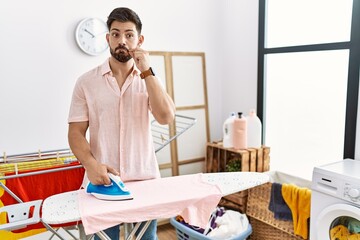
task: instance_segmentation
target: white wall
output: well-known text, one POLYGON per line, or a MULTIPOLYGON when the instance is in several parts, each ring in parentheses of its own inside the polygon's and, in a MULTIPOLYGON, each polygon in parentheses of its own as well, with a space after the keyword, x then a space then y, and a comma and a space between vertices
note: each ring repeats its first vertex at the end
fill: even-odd
POLYGON ((67 117, 73 86, 79 75, 102 62, 108 57, 108 53, 95 57, 86 55, 79 50, 75 42, 74 31, 78 22, 85 17, 97 17, 105 19, 113 8, 123 6, 132 8, 139 14, 143 22, 143 33, 145 37, 144 49, 155 51, 183 51, 206 52, 207 82, 211 136, 212 140, 222 138, 221 125, 230 110, 245 110, 256 105, 256 97, 257 3, 251 0, 210 0, 186 0, 178 1, 156 0, 150 1, 142 0, 120 1, 80 0, 74 1, 68 0, 58 1, 34 0, 32 1, 10 1, 0 7, 0 27, 1 31, 0 58, 1 63, 0 80, 0 151, 11 154, 67 148, 67 117))
MULTIPOLYGON (((108 57, 108 53, 95 57, 87 56, 79 50, 75 42, 74 33, 76 25, 83 18, 92 16, 105 19, 114 7, 125 6, 132 8, 139 13, 144 25, 145 43, 143 47, 152 51, 185 51, 206 52, 207 79, 211 140, 222 139, 222 123, 231 111, 246 111, 256 107, 257 65, 258 1, 248 0, 186 0, 178 1, 156 0, 149 1, 143 0, 104 1, 98 0, 77 0, 49 1, 43 0, 17 1, 9 1, 0 7, 0 63, 0 156, 4 150, 8 154, 67 148, 67 117, 73 85, 80 74, 101 63, 108 57)), ((359 141, 357 141, 355 158, 360 159, 359 141)), ((360 129, 357 128, 357 140, 360 135, 360 129)))
POLYGON ((228 117, 230 112, 243 112, 247 115, 251 108, 256 109, 257 97, 257 71, 258 37, 258 1, 240 1, 232 0, 226 2, 225 15, 225 24, 226 30, 225 45, 225 61, 224 76, 222 77, 223 85, 222 93, 223 97, 222 108, 222 117, 224 121, 228 117))

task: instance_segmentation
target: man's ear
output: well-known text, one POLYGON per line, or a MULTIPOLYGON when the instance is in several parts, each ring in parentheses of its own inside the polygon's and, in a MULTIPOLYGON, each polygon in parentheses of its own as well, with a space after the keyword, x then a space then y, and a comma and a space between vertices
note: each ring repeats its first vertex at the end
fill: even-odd
POLYGON ((109 38, 110 34, 108 33, 106 35, 106 39, 109 46, 109 38))
POLYGON ((140 35, 139 38, 138 46, 141 46, 143 44, 144 40, 144 36, 142 35, 140 35))

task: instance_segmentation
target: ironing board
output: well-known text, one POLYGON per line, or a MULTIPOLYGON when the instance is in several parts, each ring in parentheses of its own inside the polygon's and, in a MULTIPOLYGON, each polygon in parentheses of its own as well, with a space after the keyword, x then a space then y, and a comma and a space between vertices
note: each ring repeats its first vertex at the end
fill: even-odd
MULTIPOLYGON (((58 149, 60 150, 42 151, 20 154, 8 155, 4 152, 3 156, 0 156, 0 180, 3 180, 19 178, 56 172, 60 171, 65 173, 68 170, 73 170, 76 168, 82 168, 82 165, 72 166, 72 163, 79 163, 72 153, 70 149, 58 149), (22 173, 25 171, 32 171, 30 172, 22 173)), ((176 114, 173 124, 165 125, 160 125, 154 118, 151 122, 152 135, 155 151, 156 153, 190 128, 196 123, 196 119, 191 117, 184 116, 176 114)), ((38 218, 31 218, 21 213, 21 219, 15 218, 10 224, 0 224, 0 230, 12 230, 9 228, 13 225, 18 227, 22 227, 24 221, 30 225, 36 224, 39 220, 38 218)), ((27 207, 29 204, 22 202, 24 201, 0 181, 0 191, 2 187, 18 204, 11 205, 11 208, 0 208, 0 210, 7 210, 7 213, 11 213, 14 208, 16 211, 22 206, 27 207)), ((53 228, 40 219, 43 225, 54 234, 61 238, 53 228)), ((68 234, 72 236, 70 232, 65 229, 68 233, 68 234)), ((29 213, 30 209, 27 210, 29 213)))
MULTIPOLYGON (((83 189, 54 195, 44 200, 42 208, 42 221, 48 224, 59 224, 77 221, 83 221, 79 207, 79 194, 85 194, 83 189)), ((217 189, 221 191, 221 196, 225 196, 230 194, 248 189, 265 183, 269 181, 269 177, 266 173, 250 172, 228 172, 224 173, 207 173, 201 174, 201 181, 217 186, 217 189)), ((139 226, 139 223, 137 223, 127 239, 132 239, 139 226)), ((138 237, 140 239, 142 233, 144 232, 151 220, 145 219, 143 220, 148 222, 138 237)), ((109 239, 100 229, 98 236, 104 239, 109 239)), ((80 236, 83 236, 86 240, 86 235, 84 229, 80 228, 80 236)), ((162 211, 161 215, 159 215, 159 218, 163 218, 167 214, 162 211)), ((179 202, 174 201, 172 204, 175 208, 179 202)), ((140 181, 135 183, 140 185, 147 181, 140 181)), ((177 176, 169 178, 179 178, 182 176, 177 176)), ((164 181, 169 180, 163 177, 164 181)), ((169 185, 169 188, 176 187, 169 185)), ((128 204, 125 200, 123 204, 128 204)), ((117 208, 112 210, 116 212, 117 208)), ((166 216, 170 218, 175 216, 166 216)), ((104 202, 106 205, 108 202, 104 202)))

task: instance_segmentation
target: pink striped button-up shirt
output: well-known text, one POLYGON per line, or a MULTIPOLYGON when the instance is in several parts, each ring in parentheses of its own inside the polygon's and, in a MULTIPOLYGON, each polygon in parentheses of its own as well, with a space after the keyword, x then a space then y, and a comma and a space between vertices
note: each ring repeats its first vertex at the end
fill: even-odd
POLYGON ((92 153, 97 160, 118 170, 123 181, 142 180, 156 178, 160 177, 158 165, 156 158, 151 134, 150 121, 150 109, 148 95, 145 82, 139 75, 139 71, 135 66, 120 89, 115 78, 112 74, 108 59, 105 63, 97 67, 82 75, 78 80, 74 89, 69 115, 68 122, 78 122, 89 121, 89 140, 92 153))

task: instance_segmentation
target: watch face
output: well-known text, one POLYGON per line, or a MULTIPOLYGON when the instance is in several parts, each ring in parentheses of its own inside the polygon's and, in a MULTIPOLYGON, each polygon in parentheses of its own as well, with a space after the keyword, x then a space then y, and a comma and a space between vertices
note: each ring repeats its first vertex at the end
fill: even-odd
POLYGON ((90 55, 98 55, 102 53, 108 49, 108 44, 106 40, 106 33, 108 33, 108 29, 106 23, 100 19, 96 18, 86 18, 79 23, 77 27, 75 35, 77 43, 81 50, 90 55))

